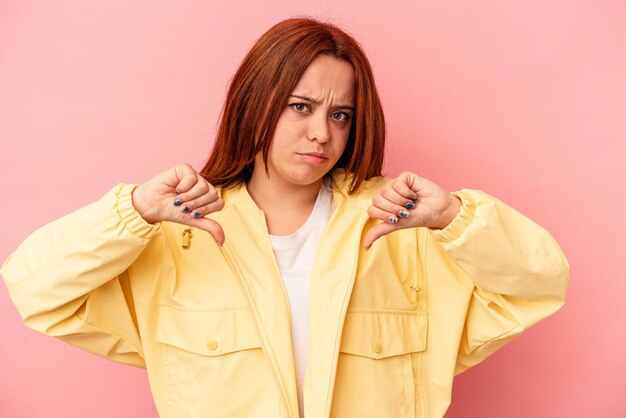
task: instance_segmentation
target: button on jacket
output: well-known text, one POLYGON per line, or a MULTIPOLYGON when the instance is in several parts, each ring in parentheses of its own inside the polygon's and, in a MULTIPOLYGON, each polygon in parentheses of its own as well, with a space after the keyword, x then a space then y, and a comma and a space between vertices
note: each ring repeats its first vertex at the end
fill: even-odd
MULTIPOLYGON (((275 260, 263 212, 256 205, 243 185, 221 191, 225 208, 206 216, 222 224, 227 241, 221 248, 207 231, 171 222, 147 223, 132 206, 131 191, 138 185, 119 183, 96 201, 37 229, 4 261, 0 273, 26 326, 117 362, 146 368, 157 408, 161 417, 297 418, 298 411, 288 298, 275 260)), ((569 263, 554 238, 545 229, 493 196, 470 188, 452 192, 463 201, 460 212, 446 228, 440 230, 423 227, 402 229, 379 238, 366 253, 363 248, 364 232, 379 222, 366 215, 373 196, 390 179, 379 177, 366 181, 356 193, 347 195, 348 179, 342 168, 332 172, 335 210, 324 231, 316 255, 310 286, 310 324, 303 407, 307 418, 348 417, 406 418, 442 417, 449 406, 454 376, 478 363, 530 327, 562 307, 569 278, 569 263)))

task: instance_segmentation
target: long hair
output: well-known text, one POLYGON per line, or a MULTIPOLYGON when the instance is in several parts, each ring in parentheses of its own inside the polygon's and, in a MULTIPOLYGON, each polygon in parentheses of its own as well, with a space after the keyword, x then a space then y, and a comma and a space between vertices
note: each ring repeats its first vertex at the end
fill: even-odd
POLYGON ((255 155, 261 151, 266 167, 271 142, 278 120, 293 90, 310 63, 321 53, 349 62, 354 67, 355 83, 355 110, 345 150, 333 168, 342 167, 351 178, 349 193, 353 193, 363 181, 375 176, 380 176, 383 163, 386 131, 383 112, 368 59, 355 39, 336 26, 307 17, 293 17, 277 23, 259 38, 243 60, 232 79, 222 108, 215 142, 211 153, 200 174, 211 184, 225 188, 247 181, 253 172, 255 155))

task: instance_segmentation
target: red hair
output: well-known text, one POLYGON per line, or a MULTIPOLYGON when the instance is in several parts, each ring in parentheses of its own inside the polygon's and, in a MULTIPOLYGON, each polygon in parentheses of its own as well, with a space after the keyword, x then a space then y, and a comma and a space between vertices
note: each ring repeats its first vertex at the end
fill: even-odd
POLYGON ((231 81, 221 113, 215 143, 206 164, 200 173, 209 183, 223 188, 247 181, 253 172, 255 155, 261 151, 266 165, 271 141, 278 120, 295 86, 310 63, 321 53, 349 62, 354 67, 355 83, 355 110, 346 148, 335 166, 343 168, 352 177, 349 192, 354 192, 364 180, 381 175, 384 154, 385 136, 385 124, 383 112, 370 65, 362 49, 355 39, 334 25, 306 17, 293 17, 277 23, 259 38, 243 60, 231 81))

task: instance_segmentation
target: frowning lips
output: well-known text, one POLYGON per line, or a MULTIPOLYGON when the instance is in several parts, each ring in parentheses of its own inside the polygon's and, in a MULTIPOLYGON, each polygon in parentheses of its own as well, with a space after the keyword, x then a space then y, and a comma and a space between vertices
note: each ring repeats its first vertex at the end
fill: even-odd
POLYGON ((328 158, 325 153, 319 152, 307 152, 305 153, 298 153, 301 155, 308 155, 320 158, 328 159, 328 158))
POLYGON ((320 165, 325 164, 328 159, 327 155, 325 153, 319 152, 309 152, 307 153, 298 153, 303 160, 311 164, 318 165, 320 165))

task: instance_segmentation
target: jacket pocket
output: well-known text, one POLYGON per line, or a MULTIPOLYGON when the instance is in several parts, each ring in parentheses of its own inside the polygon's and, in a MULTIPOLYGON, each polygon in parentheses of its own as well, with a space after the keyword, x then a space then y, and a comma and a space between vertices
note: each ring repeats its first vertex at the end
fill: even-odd
POLYGON ((162 305, 159 309, 159 317, 156 341, 171 345, 187 351, 205 356, 218 356, 233 352, 261 347, 251 315, 247 309, 233 309, 209 311, 191 310, 184 310, 167 305, 162 305))
POLYGON ((424 416, 421 364, 423 353, 426 349, 428 320, 426 311, 373 310, 350 309, 346 314, 339 354, 331 417, 360 417, 365 416, 418 418, 424 416))
POLYGON ((260 340, 251 313, 246 309, 204 310, 189 310, 161 304, 159 311, 156 339, 163 354, 160 375, 162 379, 158 399, 160 414, 169 417, 187 417, 196 416, 227 417, 238 416, 263 417, 278 410, 279 396, 274 384, 270 368, 265 358, 260 340))

